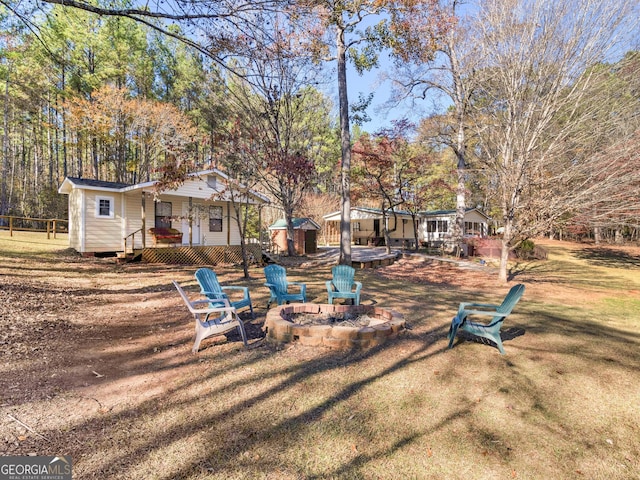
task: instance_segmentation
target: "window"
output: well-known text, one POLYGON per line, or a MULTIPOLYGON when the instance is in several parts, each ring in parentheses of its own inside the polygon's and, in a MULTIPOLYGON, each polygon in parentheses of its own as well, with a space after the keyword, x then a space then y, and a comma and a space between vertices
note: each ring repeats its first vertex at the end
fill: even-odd
POLYGON ((438 232, 440 233, 444 233, 448 232, 448 220, 428 220, 427 223, 427 232, 432 233, 438 232))
POLYGON ((354 222, 353 225, 353 230, 356 231, 360 231, 361 229, 360 222, 354 222))
POLYGON ((222 206, 209 206, 209 232, 223 232, 222 224, 223 225, 222 221, 223 217, 223 210, 222 206))
POLYGON ((156 228, 171 228, 172 204, 171 202, 160 202, 155 203, 155 224, 154 224, 156 228))
POLYGON ((96 196, 96 209, 95 216, 99 218, 114 218, 114 197, 96 196))

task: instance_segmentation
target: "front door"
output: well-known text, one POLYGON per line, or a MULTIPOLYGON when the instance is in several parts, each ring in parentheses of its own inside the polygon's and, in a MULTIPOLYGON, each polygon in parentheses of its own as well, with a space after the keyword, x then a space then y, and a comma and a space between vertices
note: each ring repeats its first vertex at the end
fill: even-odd
MULTIPOLYGON (((189 245, 189 202, 183 202, 182 207, 182 234, 183 232, 182 241, 182 245, 189 245)), ((193 245, 200 245, 200 216, 197 209, 193 209, 191 217, 192 217, 191 232, 193 245)))

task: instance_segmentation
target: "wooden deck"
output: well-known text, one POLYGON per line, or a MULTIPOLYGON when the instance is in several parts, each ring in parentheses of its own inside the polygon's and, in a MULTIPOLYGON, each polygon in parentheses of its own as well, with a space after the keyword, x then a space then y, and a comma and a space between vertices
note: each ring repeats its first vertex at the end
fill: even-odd
MULTIPOLYGON (((394 250, 388 255, 385 247, 368 247, 352 246, 352 266, 355 268, 373 268, 390 265, 394 263, 399 258, 402 253, 398 250, 394 250)), ((318 253, 309 256, 310 262, 306 263, 317 264, 337 264, 339 260, 339 247, 318 247, 318 253)))

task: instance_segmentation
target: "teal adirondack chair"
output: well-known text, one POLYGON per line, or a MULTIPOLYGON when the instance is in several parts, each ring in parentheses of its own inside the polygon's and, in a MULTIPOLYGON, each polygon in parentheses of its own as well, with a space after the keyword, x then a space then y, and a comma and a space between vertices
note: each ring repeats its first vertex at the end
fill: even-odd
MULTIPOLYGON (((248 287, 236 286, 221 286, 215 272, 208 268, 200 268, 195 272, 195 276, 201 288, 201 293, 211 300, 220 300, 227 298, 232 306, 238 310, 242 308, 249 307, 252 318, 255 318, 248 287), (241 292, 241 297, 237 294, 231 298, 227 292, 241 292)), ((220 302, 212 302, 212 305, 220 304, 220 302)))
POLYGON ((279 265, 274 264, 264 267, 264 273, 267 282, 264 285, 268 287, 270 291, 270 298, 267 304, 267 309, 273 301, 279 305, 293 301, 306 302, 306 284, 299 282, 288 282, 286 274, 286 269, 279 265), (289 292, 289 287, 294 287, 294 289, 299 289, 299 293, 289 292))
POLYGON ((176 281, 171 280, 189 310, 195 318, 195 332, 196 334, 192 352, 197 353, 202 340, 210 336, 221 335, 233 329, 237 329, 242 339, 244 345, 247 346, 247 338, 243 323, 238 317, 236 310, 229 302, 226 298, 214 306, 208 299, 191 300, 176 281))
POLYGON ((352 299, 354 305, 360 305, 360 295, 362 287, 362 282, 354 281, 355 269, 348 265, 337 265, 332 268, 332 280, 325 281, 328 293, 328 303, 332 304, 334 299, 341 298, 348 299, 352 299))
POLYGON ((448 347, 452 348, 456 334, 459 329, 480 337, 486 338, 496 343, 497 347, 501 354, 505 353, 501 339, 500 332, 504 319, 509 315, 524 293, 525 287, 523 284, 518 284, 512 287, 500 305, 473 303, 460 303, 458 312, 452 321, 448 335, 449 343, 448 347), (471 315, 485 315, 494 317, 489 324, 484 324, 473 322, 467 318, 471 315))

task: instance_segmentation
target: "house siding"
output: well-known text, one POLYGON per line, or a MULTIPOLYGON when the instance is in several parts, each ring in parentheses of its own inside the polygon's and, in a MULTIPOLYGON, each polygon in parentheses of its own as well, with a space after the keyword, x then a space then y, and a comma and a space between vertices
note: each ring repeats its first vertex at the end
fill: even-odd
POLYGON ((69 246, 77 251, 81 251, 82 247, 81 239, 83 222, 83 191, 79 190, 73 190, 69 196, 69 246))
MULTIPOLYGON (((133 248, 142 248, 142 235, 139 231, 142 227, 142 200, 140 192, 127 193, 123 196, 125 206, 124 211, 123 234, 123 238, 127 237, 127 247, 131 247, 131 237, 128 236, 135 232, 133 236, 134 242, 133 248)), ((150 235, 145 232, 145 240, 147 247, 152 241, 150 235)), ((146 199, 147 208, 149 204, 153 205, 152 197, 146 199)), ((147 223, 149 222, 149 213, 147 209, 147 223)), ((148 231, 149 226, 146 227, 148 231)))
POLYGON ((123 250, 123 233, 122 235, 123 221, 122 215, 123 209, 123 195, 119 193, 103 192, 98 192, 87 190, 85 191, 84 232, 85 236, 84 243, 84 252, 107 252, 123 250), (97 197, 108 197, 113 199, 113 218, 102 218, 96 216, 97 197))

